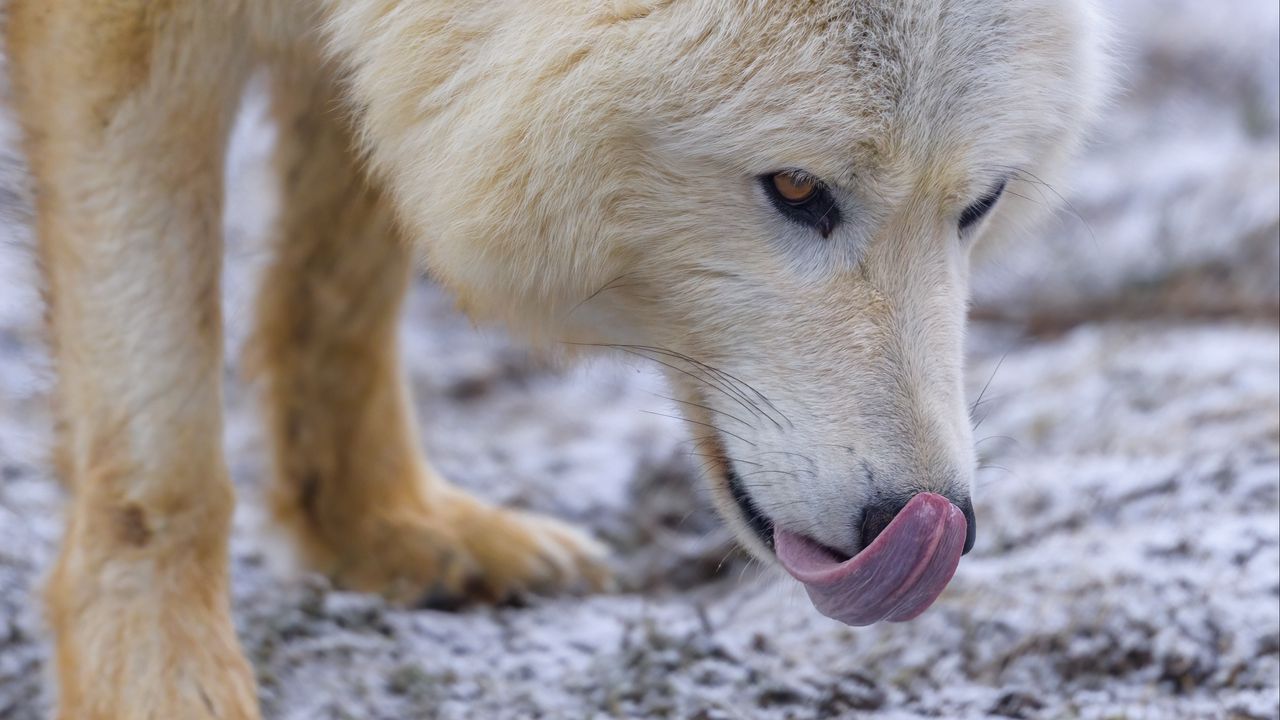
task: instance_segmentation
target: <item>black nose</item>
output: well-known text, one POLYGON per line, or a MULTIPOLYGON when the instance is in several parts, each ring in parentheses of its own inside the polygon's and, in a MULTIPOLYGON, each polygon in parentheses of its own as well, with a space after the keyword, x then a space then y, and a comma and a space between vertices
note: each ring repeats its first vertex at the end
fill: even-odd
POLYGON ((966 522, 966 534, 965 543, 961 555, 968 554, 974 546, 976 539, 976 517, 973 509, 971 500, 966 498, 958 506, 963 512, 966 522))
MULTIPOLYGON (((868 506, 864 509, 861 527, 861 547, 866 548, 880 535, 907 503, 910 498, 881 501, 868 506)), ((953 502, 963 512, 966 522, 966 536, 962 554, 967 554, 973 547, 976 540, 976 519, 970 499, 966 498, 958 503, 953 502)))
POLYGON ((907 500, 890 500, 877 502, 864 508, 861 529, 861 547, 865 549, 881 534, 906 504, 907 500))

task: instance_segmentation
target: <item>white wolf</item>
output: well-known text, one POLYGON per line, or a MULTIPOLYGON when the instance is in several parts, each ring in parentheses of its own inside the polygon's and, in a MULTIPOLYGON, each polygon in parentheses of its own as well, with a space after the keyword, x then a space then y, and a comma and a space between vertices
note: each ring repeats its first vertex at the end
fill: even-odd
POLYGON ((442 480, 419 451, 396 356, 394 315, 414 259, 421 259, 475 317, 498 319, 542 342, 617 347, 664 364, 706 456, 718 508, 753 554, 782 563, 827 614, 853 624, 912 618, 935 600, 975 536, 969 489, 974 459, 961 379, 968 257, 974 242, 1034 209, 1018 189, 1053 174, 1075 145, 1100 83, 1093 12, 1082 0, 558 0, 537 3, 500 0, 12 0, 8 32, 17 93, 38 193, 38 221, 60 380, 61 470, 74 493, 66 538, 47 593, 55 633, 62 718, 250 718, 258 714, 253 681, 228 617, 226 543, 232 502, 220 441, 219 223, 225 138, 246 77, 256 65, 271 68, 284 194, 279 255, 264 284, 256 348, 277 466, 275 509, 311 563, 344 586, 441 604, 603 584, 602 552, 592 540, 555 521, 483 504, 442 480))

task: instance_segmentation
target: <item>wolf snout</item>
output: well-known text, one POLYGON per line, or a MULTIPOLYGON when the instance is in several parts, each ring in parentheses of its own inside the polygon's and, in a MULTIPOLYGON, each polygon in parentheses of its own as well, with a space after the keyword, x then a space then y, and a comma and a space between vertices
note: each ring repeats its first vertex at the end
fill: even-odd
MULTIPOLYGON (((887 528, 914 496, 882 500, 864 507, 860 524, 861 542, 860 547, 865 549, 887 528)), ((976 520, 970 497, 946 498, 961 511, 966 522, 966 531, 962 554, 967 554, 972 548, 976 540, 976 520)))
POLYGON ((827 616, 850 625, 865 625, 884 620, 905 622, 924 612, 940 595, 956 571, 966 540, 967 519, 963 510, 949 498, 934 492, 919 492, 904 504, 888 502, 868 506, 866 532, 878 532, 878 537, 851 557, 846 557, 804 535, 775 526, 774 544, 778 561, 786 571, 803 584, 816 609, 827 616))

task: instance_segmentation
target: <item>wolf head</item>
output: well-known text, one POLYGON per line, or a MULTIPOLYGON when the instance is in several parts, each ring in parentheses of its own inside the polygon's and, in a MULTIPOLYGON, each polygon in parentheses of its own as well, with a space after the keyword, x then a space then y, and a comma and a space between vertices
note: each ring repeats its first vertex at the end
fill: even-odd
POLYGON ((732 2, 728 0, 637 1, 496 7, 460 14, 447 3, 422 3, 413 22, 341 22, 365 35, 335 40, 352 49, 353 84, 368 134, 380 139, 370 159, 387 176, 408 231, 419 239, 428 265, 475 315, 497 317, 541 337, 615 347, 663 365, 693 426, 719 509, 746 547, 762 558, 779 557, 827 613, 851 623, 911 617, 929 605, 974 537, 969 491, 975 458, 961 379, 969 255, 982 237, 1015 228, 1044 205, 1044 187, 1076 145, 1100 87, 1097 29, 1090 6, 1075 0, 816 0, 812 2, 732 2), (905 572, 892 587, 859 586, 868 573, 905 572), (853 596, 880 592, 875 609, 853 596))

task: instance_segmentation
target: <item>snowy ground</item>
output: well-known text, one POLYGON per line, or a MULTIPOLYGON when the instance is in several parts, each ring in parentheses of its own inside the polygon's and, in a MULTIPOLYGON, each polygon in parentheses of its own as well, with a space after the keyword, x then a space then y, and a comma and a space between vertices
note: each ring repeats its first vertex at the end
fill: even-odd
MULTIPOLYGON (((229 351, 227 448, 242 500, 233 551, 237 623, 257 668, 267 717, 282 719, 612 717, 730 718, 927 717, 1102 718, 1274 718, 1280 716, 1280 505, 1280 15, 1274 0, 1127 0, 1111 3, 1121 54, 1122 90, 1066 193, 1072 210, 1034 239, 988 251, 979 264, 969 382, 974 395, 992 378, 980 408, 979 543, 937 605, 916 622, 852 630, 818 617, 792 583, 747 568, 696 492, 678 423, 642 411, 663 409, 661 382, 647 368, 603 363, 565 373, 537 364, 496 334, 476 334, 427 282, 417 287, 405 319, 406 353, 424 418, 423 441, 443 471, 485 496, 578 519, 615 546, 622 593, 460 614, 394 610, 375 598, 332 591, 322 579, 282 570, 258 509, 265 464, 250 389, 239 383, 234 348, 229 351)), ((55 549, 62 498, 47 466, 47 386, 19 160, 0 154, 0 509, 0 719, 33 720, 47 707, 45 631, 32 595, 55 549)), ((245 132, 233 169, 227 312, 237 346, 261 248, 254 230, 271 198, 256 162, 265 139, 245 132)))

